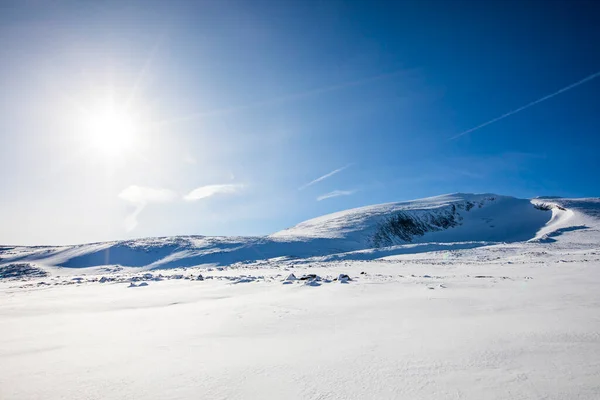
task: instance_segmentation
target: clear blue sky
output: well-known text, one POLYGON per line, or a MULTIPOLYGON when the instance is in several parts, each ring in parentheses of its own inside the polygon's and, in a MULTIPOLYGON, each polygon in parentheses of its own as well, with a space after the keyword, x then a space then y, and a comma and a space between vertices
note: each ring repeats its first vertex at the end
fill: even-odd
POLYGON ((18 1, 0 2, 0 244, 76 243, 134 237, 185 234, 228 235, 267 234, 322 214, 364 205, 424 197, 452 192, 492 192, 523 197, 554 195, 578 197, 600 195, 600 76, 506 118, 455 139, 450 138, 554 92, 600 71, 600 3, 593 1, 246 1, 18 1))

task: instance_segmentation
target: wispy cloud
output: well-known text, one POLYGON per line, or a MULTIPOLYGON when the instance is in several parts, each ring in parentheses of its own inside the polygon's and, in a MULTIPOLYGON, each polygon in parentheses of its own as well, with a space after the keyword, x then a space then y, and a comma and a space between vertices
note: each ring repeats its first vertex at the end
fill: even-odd
POLYGON ((173 201, 179 196, 172 190, 161 188, 155 188, 132 185, 122 191, 118 196, 120 198, 136 206, 135 210, 131 214, 126 217, 125 224, 126 231, 132 231, 138 224, 137 217, 146 206, 151 203, 165 203, 173 201))
POLYGON ((222 194, 234 194, 240 191, 246 187, 242 184, 217 184, 215 185, 208 185, 196 188, 183 197, 185 201, 195 201, 207 198, 215 195, 222 194))
POLYGON ((317 201, 321 201, 327 199, 335 197, 351 195, 355 193, 357 191, 353 190, 334 190, 334 191, 324 194, 318 197, 317 196, 317 201))
POLYGON ((458 138, 464 135, 471 133, 480 129, 510 116, 526 109, 547 100, 552 98, 562 93, 572 89, 579 86, 600 76, 600 71, 592 74, 581 80, 571 84, 557 91, 545 96, 538 99, 518 108, 508 112, 500 116, 486 122, 475 127, 462 132, 449 138, 448 140, 453 140, 458 138))
POLYGON ((197 164, 197 161, 195 157, 188 153, 186 153, 183 158, 183 162, 187 164, 193 165, 197 164))
POLYGON ((298 190, 302 190, 312 185, 328 178, 350 167, 353 164, 349 164, 345 166, 334 170, 322 176, 317 178, 310 182, 306 184, 301 186, 298 190))
POLYGON ((162 203, 171 201, 177 198, 177 194, 175 192, 168 189, 145 187, 135 185, 131 185, 122 191, 118 196, 119 198, 135 204, 145 203, 143 204, 152 203, 162 203))
POLYGON ((414 70, 400 69, 384 73, 362 78, 356 80, 343 82, 288 94, 246 104, 198 112, 161 122, 164 124, 182 122, 198 118, 215 115, 226 115, 237 112, 257 108, 275 105, 283 103, 295 101, 345 89, 352 87, 360 86, 405 75, 409 76, 414 73, 414 70))

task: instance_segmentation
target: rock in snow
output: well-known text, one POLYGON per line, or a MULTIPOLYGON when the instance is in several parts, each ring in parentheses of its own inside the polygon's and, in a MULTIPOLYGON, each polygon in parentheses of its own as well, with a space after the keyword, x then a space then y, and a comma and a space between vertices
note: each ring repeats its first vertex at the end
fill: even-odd
POLYGON ((294 281, 298 280, 296 276, 292 273, 288 275, 284 280, 285 281, 294 281))
POLYGON ((301 277, 300 280, 306 280, 311 281, 313 280, 320 281, 321 279, 318 275, 314 274, 306 274, 301 277))

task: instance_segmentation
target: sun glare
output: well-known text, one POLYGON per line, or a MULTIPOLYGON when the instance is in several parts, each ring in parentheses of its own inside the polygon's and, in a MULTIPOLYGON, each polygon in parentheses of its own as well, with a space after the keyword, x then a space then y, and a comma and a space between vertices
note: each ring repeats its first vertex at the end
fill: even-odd
POLYGON ((134 117, 124 112, 120 112, 113 109, 108 109, 89 113, 86 117, 83 126, 88 144, 95 150, 106 156, 116 156, 123 155, 134 148, 138 127, 134 117))

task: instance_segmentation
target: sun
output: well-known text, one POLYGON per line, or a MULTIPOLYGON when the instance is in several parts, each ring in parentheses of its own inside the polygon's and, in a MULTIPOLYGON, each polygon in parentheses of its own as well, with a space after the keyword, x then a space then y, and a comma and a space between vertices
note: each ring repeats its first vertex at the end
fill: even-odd
POLYGON ((86 90, 82 90, 79 95, 70 97, 70 103, 73 107, 68 117, 69 123, 72 128, 70 136, 71 145, 78 149, 78 153, 85 154, 90 160, 107 162, 112 165, 127 163, 133 158, 144 158, 154 142, 158 129, 151 112, 142 96, 118 85, 111 84, 104 86, 92 86, 86 90))
POLYGON ((135 144, 138 128, 135 118, 133 115, 123 111, 116 110, 111 108, 97 110, 93 112, 86 113, 83 123, 84 134, 90 147, 106 156, 115 156, 122 155, 132 150, 135 144))

